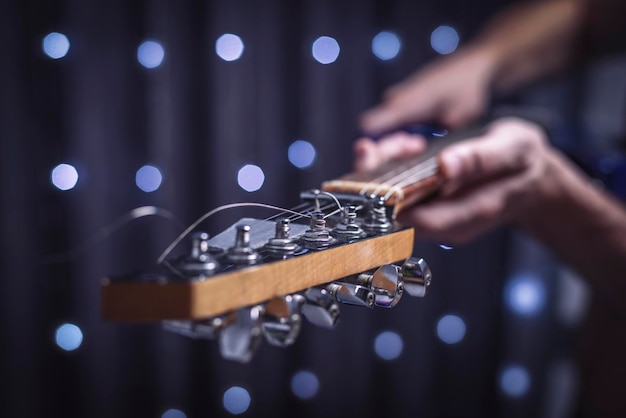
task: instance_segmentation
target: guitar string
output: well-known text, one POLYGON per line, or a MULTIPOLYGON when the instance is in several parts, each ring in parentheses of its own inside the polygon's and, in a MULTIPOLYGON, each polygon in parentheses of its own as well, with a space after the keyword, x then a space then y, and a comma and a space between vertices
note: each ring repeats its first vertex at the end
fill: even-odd
POLYGON ((365 185, 361 190, 361 195, 369 188, 375 185, 387 184, 391 181, 395 181, 399 177, 406 175, 410 175, 414 170, 420 170, 426 164, 430 165, 432 162, 432 158, 419 163, 413 163, 416 159, 406 163, 404 163, 398 167, 379 176, 372 179, 368 182, 365 185), (408 169, 405 167, 410 167, 408 169))
POLYGON ((390 189, 383 199, 387 200, 392 195, 397 192, 401 192, 402 187, 421 180, 437 170, 438 166, 436 157, 432 157, 415 166, 410 169, 399 172, 399 169, 397 169, 371 180, 363 186, 359 193, 363 195, 373 186, 377 186, 373 191, 367 194, 379 195, 385 187, 390 189))
POLYGON ((278 210, 284 213, 290 213, 303 216, 301 217, 311 217, 309 215, 272 205, 252 202, 239 202, 241 203, 226 204, 218 207, 206 213, 200 217, 183 231, 162 253, 157 259, 156 263, 161 265, 163 261, 180 242, 203 221, 217 213, 227 209, 252 206, 278 210))
POLYGON ((182 229, 184 225, 176 215, 165 209, 154 206, 142 206, 133 209, 119 217, 109 224, 103 227, 81 243, 69 250, 61 253, 47 255, 43 257, 42 264, 45 265, 66 262, 74 259, 87 251, 92 247, 102 242, 108 238, 119 229, 132 222, 141 218, 151 216, 155 216, 163 218, 172 222, 182 229))

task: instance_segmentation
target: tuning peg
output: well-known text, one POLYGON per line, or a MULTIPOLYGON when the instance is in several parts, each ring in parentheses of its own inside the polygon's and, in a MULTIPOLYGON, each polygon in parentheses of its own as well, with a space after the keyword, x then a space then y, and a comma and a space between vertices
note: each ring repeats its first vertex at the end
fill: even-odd
POLYGON ((375 294, 374 304, 379 307, 392 308, 398 303, 403 293, 404 287, 403 280, 396 265, 382 265, 372 273, 364 273, 357 275, 341 280, 364 286, 368 288, 375 294))
POLYGON ((338 305, 335 299, 326 288, 320 287, 313 287, 308 289, 304 293, 305 303, 301 308, 302 314, 306 317, 308 321, 318 326, 326 328, 332 328, 335 326, 339 316, 340 310, 338 305))
POLYGON ((283 347, 293 344, 296 340, 301 327, 302 318, 300 314, 301 308, 305 301, 305 297, 297 294, 295 295, 288 295, 274 298, 265 305, 265 310, 262 325, 264 334, 267 341, 271 344, 276 346, 283 347))
POLYGON ((311 250, 324 250, 337 241, 331 236, 329 231, 326 227, 326 223, 323 212, 317 211, 310 213, 311 217, 309 229, 302 235, 301 240, 304 247, 311 250))
POLYGON ((382 196, 373 195, 369 197, 367 205, 367 215, 364 220, 363 227, 366 231, 375 234, 383 234, 389 232, 393 227, 393 223, 390 221, 384 204, 386 199, 382 196))
POLYGON ((404 288, 411 296, 424 297, 428 292, 432 279, 432 273, 426 261, 421 258, 411 257, 406 260, 400 269, 400 274, 404 282, 404 288))
POLYGON ((219 333, 218 342, 219 348, 222 356, 227 359, 245 363, 249 362, 262 340, 262 317, 264 310, 263 306, 259 305, 256 306, 244 308, 230 314, 225 318, 225 324, 219 333))
POLYGON ((326 288, 331 295, 339 302, 347 304, 366 307, 370 308, 374 306, 375 297, 374 293, 369 289, 361 285, 349 283, 336 282, 328 284, 326 288))
POLYGON ((290 222, 288 218, 281 218, 276 221, 275 237, 269 239, 264 248, 273 258, 284 259, 294 255, 294 253, 300 249, 295 240, 289 237, 290 229, 290 222))
POLYGON ((237 266, 246 266, 256 264, 260 261, 260 254, 250 246, 250 231, 251 227, 248 225, 238 225, 236 229, 236 234, 235 245, 227 250, 226 257, 229 262, 237 266))
POLYGON ((191 251, 189 255, 180 259, 176 264, 176 268, 184 274, 191 277, 202 277, 212 275, 219 267, 219 263, 211 253, 211 249, 209 245, 209 233, 199 231, 192 234, 191 239, 192 242, 191 251))
POLYGON ((341 222, 336 225, 332 232, 333 236, 345 242, 352 242, 366 236, 366 234, 360 226, 356 222, 357 213, 356 212, 356 206, 352 205, 345 205, 343 209, 341 222))
POLYGON ((171 332, 191 338, 198 339, 207 339, 212 340, 217 338, 221 329, 224 325, 224 317, 216 317, 203 320, 166 320, 162 322, 163 329, 167 331, 171 332))

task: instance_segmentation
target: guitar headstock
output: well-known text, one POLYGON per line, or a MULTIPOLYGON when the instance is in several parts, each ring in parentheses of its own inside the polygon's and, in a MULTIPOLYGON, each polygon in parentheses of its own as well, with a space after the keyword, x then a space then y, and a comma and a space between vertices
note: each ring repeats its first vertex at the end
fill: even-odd
POLYGON ((358 197, 340 201, 329 193, 316 191, 302 196, 306 200, 311 200, 312 209, 299 211, 307 216, 270 219, 244 218, 213 237, 203 232, 193 232, 189 254, 165 260, 149 272, 117 278, 107 278, 102 281, 102 312, 105 319, 120 321, 162 321, 165 329, 195 338, 217 339, 223 357, 242 362, 249 361, 263 337, 273 345, 286 346, 296 341, 303 317, 318 326, 331 327, 336 323, 341 303, 371 308, 376 307, 390 308, 396 305, 404 293, 416 296, 425 296, 431 281, 431 273, 424 260, 412 257, 413 229, 395 226, 382 199, 358 197), (404 262, 399 267, 391 263, 404 262))

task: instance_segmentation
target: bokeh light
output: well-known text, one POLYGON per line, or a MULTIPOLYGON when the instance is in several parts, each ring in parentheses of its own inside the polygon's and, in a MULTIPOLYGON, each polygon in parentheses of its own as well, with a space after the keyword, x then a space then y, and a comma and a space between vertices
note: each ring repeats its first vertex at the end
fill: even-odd
POLYGON ((140 64, 146 68, 151 69, 158 67, 162 64, 165 56, 165 51, 163 47, 158 41, 149 40, 144 42, 138 47, 137 54, 137 58, 140 64))
POLYGON ((69 190, 75 187, 77 183, 79 178, 78 173, 75 167, 69 164, 62 163, 56 166, 51 172, 51 181, 53 185, 59 189, 64 191, 69 190))
POLYGON ((438 321, 436 331, 439 338, 447 344, 455 344, 461 342, 466 334, 466 326, 464 321, 459 316, 453 315, 445 315, 438 321))
POLYGON ((527 393, 531 384, 531 379, 529 373, 524 367, 517 365, 513 365, 503 369, 500 375, 499 384, 502 391, 507 395, 511 397, 521 397, 527 393))
POLYGON ((447 251, 452 250, 453 248, 453 247, 448 245, 442 244, 440 244, 439 247, 447 251))
POLYGON ((137 187, 143 191, 147 193, 156 191, 161 185, 163 179, 162 175, 160 171, 157 167, 150 165, 146 165, 137 170, 135 178, 137 187))
POLYGON ((222 35, 216 40, 215 49, 218 56, 225 61, 234 61, 239 59, 242 55, 245 47, 243 42, 241 38, 234 34, 227 33, 222 35))
POLYGON ((340 51, 340 47, 338 43, 334 38, 326 36, 321 36, 315 40, 312 46, 312 54, 315 60, 322 64, 329 64, 335 62, 338 58, 340 51))
POLYGON ((458 32, 454 28, 450 26, 443 25, 436 28, 431 34, 431 46, 434 50, 440 54, 444 55, 449 54, 453 52, 457 49, 460 40, 458 32))
POLYGON ((383 331, 375 338, 374 345, 375 352, 382 360, 393 360, 399 357, 403 350, 403 341, 400 335, 395 332, 389 331, 383 331))
POLYGON ((372 51, 376 57, 384 61, 393 59, 398 55, 401 49, 401 41, 396 33, 389 31, 381 31, 372 39, 372 51))
POLYGON ((169 409, 162 414, 161 418, 186 418, 186 414, 182 411, 177 409, 169 409))
POLYGON ((521 274, 512 278, 507 284, 504 291, 505 301, 509 308, 515 313, 526 316, 531 316, 541 311, 545 304, 546 300, 546 289, 544 284, 538 277, 527 274, 521 274))
POLYGON ((265 177, 263 170, 259 167, 251 164, 247 164, 241 168, 238 172, 238 183, 240 187, 244 190, 248 192, 253 192, 258 190, 262 187, 264 183, 265 177))
POLYGON ((301 399, 305 400, 313 398, 317 393, 319 389, 319 380, 315 374, 309 371, 300 371, 295 373, 291 381, 291 389, 295 396, 301 399))
POLYGON ((234 386, 225 391, 223 398, 223 405, 226 410, 232 414, 236 415, 241 414, 247 411, 249 407, 251 402, 251 398, 247 390, 241 387, 234 386))
POLYGON ((316 158, 316 151, 314 146, 310 142, 302 140, 296 140, 289 146, 288 151, 288 158, 291 164, 298 168, 304 169, 312 166, 316 158))
POLYGON ((66 35, 56 32, 52 32, 45 36, 42 42, 42 49, 46 55, 53 59, 59 59, 65 57, 69 51, 70 47, 70 42, 66 35))
POLYGON ((82 343, 83 339, 83 334, 80 328, 76 325, 70 323, 66 323, 58 327, 55 333, 55 341, 58 346, 62 349, 66 351, 72 351, 78 349, 82 343))

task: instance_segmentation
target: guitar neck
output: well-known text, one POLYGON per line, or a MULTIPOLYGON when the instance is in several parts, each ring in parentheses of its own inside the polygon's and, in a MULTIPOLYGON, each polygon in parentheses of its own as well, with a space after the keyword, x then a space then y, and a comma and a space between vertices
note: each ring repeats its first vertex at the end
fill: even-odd
POLYGON ((402 207, 410 205, 426 198, 438 190, 443 183, 444 179, 437 157, 443 148, 467 138, 475 136, 480 132, 480 128, 475 127, 432 140, 426 150, 418 156, 414 158, 393 161, 373 171, 365 173, 351 173, 334 180, 327 181, 322 184, 322 189, 329 192, 355 195, 372 196, 383 196, 387 206, 393 206, 396 212, 402 207))

